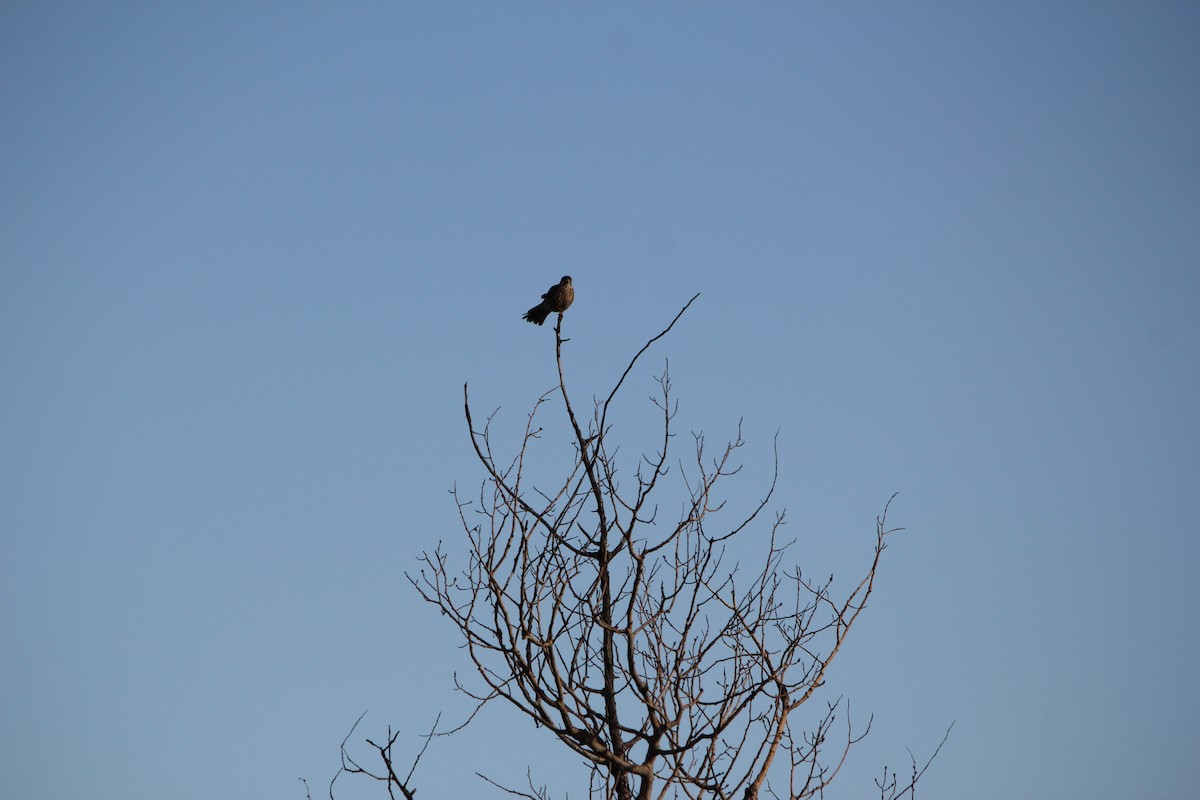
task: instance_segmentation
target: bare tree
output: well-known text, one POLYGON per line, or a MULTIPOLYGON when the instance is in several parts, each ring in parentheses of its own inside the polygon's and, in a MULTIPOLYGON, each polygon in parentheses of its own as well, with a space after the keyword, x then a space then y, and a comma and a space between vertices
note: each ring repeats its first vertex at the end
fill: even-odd
MULTIPOLYGON (((740 423, 735 438, 711 454, 703 434, 696 434, 678 479, 666 480, 677 464, 671 452, 676 406, 667 369, 657 379, 656 405, 662 424, 654 449, 629 466, 620 457, 610 418, 613 403, 639 359, 673 328, 696 297, 634 355, 606 398, 594 401, 586 417, 575 406, 565 375, 561 313, 554 331, 558 385, 535 402, 514 456, 501 456, 494 447, 491 416, 479 428, 464 385, 464 411, 474 451, 487 476, 472 500, 453 490, 469 549, 465 568, 454 569, 443 545, 422 555, 422 570, 408 579, 460 631, 481 686, 455 682, 478 706, 500 699, 525 714, 591 767, 590 796, 606 799, 820 797, 872 724, 853 725, 848 700, 817 696, 836 657, 870 598, 888 538, 899 530, 887 528, 887 504, 877 520, 873 550, 858 581, 837 595, 832 577, 815 581, 784 560, 792 543, 782 539, 783 513, 765 513, 775 491, 779 463, 762 499, 733 522, 719 528, 717 485, 740 470, 733 460, 744 443, 740 423), (555 397, 562 403, 575 455, 553 485, 538 485, 532 477, 545 451, 541 418, 555 397), (753 530, 762 558, 748 573, 729 553, 733 540, 753 530), (676 480, 682 489, 680 512, 668 520, 657 495, 676 480)), ((879 790, 886 799, 913 795, 919 772, 914 758, 912 783, 906 786, 886 769, 879 790)), ((548 795, 530 781, 528 790, 505 789, 512 794, 542 800, 548 795)), ((390 742, 379 749, 391 776, 390 742)), ((411 799, 406 781, 395 784, 411 799)))

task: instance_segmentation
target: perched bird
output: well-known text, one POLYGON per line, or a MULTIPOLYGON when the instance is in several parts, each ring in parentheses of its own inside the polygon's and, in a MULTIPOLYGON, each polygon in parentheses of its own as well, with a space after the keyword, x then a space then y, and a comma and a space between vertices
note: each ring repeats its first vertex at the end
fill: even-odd
POLYGON ((541 326, 552 311, 561 314, 573 303, 574 293, 571 276, 564 276, 558 284, 550 288, 542 297, 542 302, 532 308, 524 315, 523 319, 541 326))

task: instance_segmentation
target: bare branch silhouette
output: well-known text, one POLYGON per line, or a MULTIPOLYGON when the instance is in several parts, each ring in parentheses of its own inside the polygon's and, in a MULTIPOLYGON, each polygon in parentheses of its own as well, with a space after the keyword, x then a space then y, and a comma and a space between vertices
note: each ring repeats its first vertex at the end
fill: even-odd
POLYGON ((414 759, 405 777, 401 779, 396 770, 393 751, 400 732, 387 728, 387 737, 381 744, 369 739, 365 740, 367 744, 374 749, 382 765, 382 771, 374 772, 358 763, 348 752, 347 743, 367 713, 365 710, 355 722, 341 743, 341 766, 330 782, 329 797, 334 800, 334 786, 341 774, 360 775, 385 784, 390 798, 402 797, 406 800, 414 800, 416 789, 412 787, 412 780, 418 765, 433 739, 441 734, 437 730, 442 715, 437 717, 429 733, 424 735, 425 742, 414 759))
MULTIPOLYGON (((455 568, 442 544, 422 555, 419 573, 406 575, 423 599, 436 606, 461 635, 479 684, 455 683, 479 708, 499 699, 530 718, 591 770, 590 796, 608 799, 819 797, 837 776, 854 744, 869 732, 872 719, 859 726, 851 720, 849 700, 818 698, 832 664, 868 603, 889 538, 903 529, 887 527, 891 497, 877 519, 874 546, 856 583, 836 592, 833 579, 813 579, 787 560, 793 542, 782 539, 785 513, 765 514, 779 480, 777 442, 772 479, 763 496, 732 523, 724 522, 718 488, 739 472, 738 451, 745 445, 740 422, 732 440, 711 452, 702 433, 693 433, 686 469, 671 453, 676 406, 667 366, 657 378, 661 433, 652 449, 630 461, 619 454, 609 410, 640 358, 671 331, 699 294, 633 356, 607 396, 582 417, 567 387, 561 313, 554 328, 558 384, 535 401, 514 454, 501 457, 493 443, 491 415, 477 426, 467 384, 463 388, 464 415, 471 444, 485 475, 477 495, 452 490, 467 545, 466 565, 455 568), (562 400, 575 457, 558 478, 544 485, 533 478, 548 446, 539 420, 555 396, 562 400), (757 565, 749 570, 730 556, 731 541, 752 530, 762 544, 757 565), (682 500, 677 515, 667 520, 659 497, 678 463, 682 500)), ((390 730, 384 743, 370 742, 386 769, 373 775, 343 753, 343 772, 370 776, 412 800, 412 768, 402 780, 392 767, 396 736, 390 730)), ((941 745, 905 787, 887 770, 879 787, 886 800, 910 796, 941 745)), ((526 789, 493 786, 520 797, 549 800, 529 775, 526 789)))

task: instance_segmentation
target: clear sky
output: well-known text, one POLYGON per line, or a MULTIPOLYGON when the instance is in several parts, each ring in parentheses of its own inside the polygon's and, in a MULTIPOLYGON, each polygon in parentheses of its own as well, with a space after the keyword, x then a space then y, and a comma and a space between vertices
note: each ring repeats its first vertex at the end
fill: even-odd
MULTIPOLYGON (((449 487, 480 481, 461 418, 461 385, 509 431, 553 382, 552 334, 519 318, 561 274, 574 276, 578 298, 567 316, 568 370, 579 398, 607 392, 625 360, 697 291, 703 295, 633 377, 615 423, 629 454, 654 445, 643 424, 655 373, 669 357, 681 424, 722 442, 744 418, 746 472, 728 485, 730 506, 745 508, 762 494, 778 429, 783 507, 804 569, 851 579, 870 557, 875 517, 895 491, 891 521, 908 529, 888 549, 876 598, 829 681, 876 725, 844 771, 832 797, 868 797, 881 767, 929 753, 953 719, 958 725, 924 784, 923 798, 1193 798, 1200 781, 1200 627, 1198 620, 1200 454, 1200 5, 1193 3, 553 3, 7 2, 0 13, 0 795, 17 799, 303 798, 302 775, 323 795, 342 738, 363 709, 367 736, 397 725, 410 752, 440 710, 454 721, 467 708, 450 683, 468 665, 446 625, 403 580, 424 548, 463 549, 449 487)), ((556 796, 584 797, 583 772, 542 732, 498 706, 457 738, 434 746, 414 781, 424 799, 499 796, 471 773, 522 784, 527 763, 556 796)), ((379 797, 376 787, 348 782, 342 797, 379 797)))

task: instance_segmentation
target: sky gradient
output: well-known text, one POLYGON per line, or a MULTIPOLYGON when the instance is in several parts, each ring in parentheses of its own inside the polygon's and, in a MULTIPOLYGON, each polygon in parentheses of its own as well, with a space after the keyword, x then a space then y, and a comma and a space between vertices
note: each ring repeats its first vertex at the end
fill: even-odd
MULTIPOLYGON (((876 516, 895 491, 890 520, 906 529, 888 547, 874 601, 836 664, 827 689, 876 721, 829 796, 870 797, 879 770, 925 754, 958 722, 923 785, 922 798, 1191 798, 1200 782, 1200 650, 1197 498, 1200 491, 1200 6, 1193 3, 281 3, 8 2, 0 7, 0 759, 5 796, 24 799, 303 798, 302 776, 323 797, 342 738, 364 708, 363 736, 397 726, 410 753, 439 712, 458 721, 468 708, 450 680, 470 666, 447 626, 404 580, 423 549, 464 550, 449 487, 480 482, 460 409, 463 382, 509 446, 537 396, 554 385, 553 334, 519 318, 561 274, 574 277, 577 299, 566 317, 568 376, 577 399, 606 395, 630 356, 698 291, 702 296, 632 376, 615 414, 624 453, 654 448, 652 380, 668 359, 680 410, 676 454, 685 458, 689 429, 723 442, 743 419, 745 471, 727 485, 731 510, 751 508, 769 482, 773 437, 779 432, 780 488, 800 566, 850 585, 869 560, 876 516)), ((585 772, 543 732, 497 706, 457 737, 432 747, 414 782, 424 799, 499 796, 472 773, 523 785, 526 767, 557 796, 585 797, 585 772)), ((346 781, 339 797, 381 797, 377 787, 346 781)))

